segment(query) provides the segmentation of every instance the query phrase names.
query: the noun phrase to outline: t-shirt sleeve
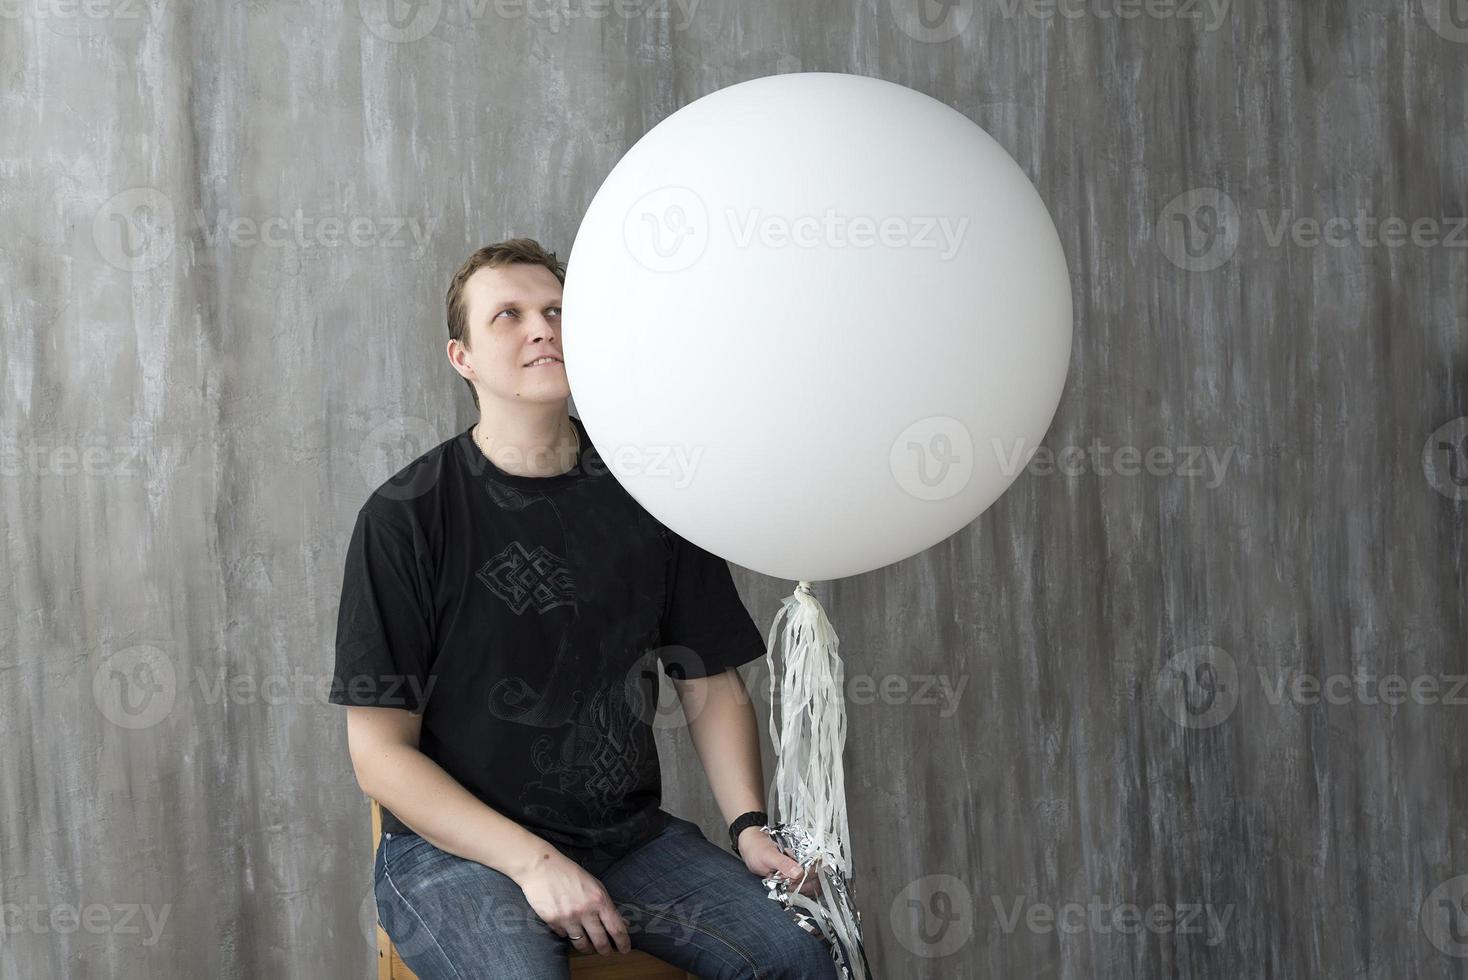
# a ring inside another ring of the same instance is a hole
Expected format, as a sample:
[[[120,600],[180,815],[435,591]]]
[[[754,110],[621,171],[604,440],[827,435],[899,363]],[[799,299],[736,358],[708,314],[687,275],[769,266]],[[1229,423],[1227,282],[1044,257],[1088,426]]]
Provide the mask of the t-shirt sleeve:
[[[346,554],[335,644],[335,669],[328,699],[333,704],[403,708],[419,714],[431,693],[429,677],[433,639],[431,620],[431,582],[420,538],[405,528],[364,508],[358,515]]]
[[[672,678],[687,679],[710,676],[751,661],[765,654],[765,639],[743,604],[733,581],[728,563],[669,530],[672,553],[673,572],[662,624],[660,657],[665,674]]]

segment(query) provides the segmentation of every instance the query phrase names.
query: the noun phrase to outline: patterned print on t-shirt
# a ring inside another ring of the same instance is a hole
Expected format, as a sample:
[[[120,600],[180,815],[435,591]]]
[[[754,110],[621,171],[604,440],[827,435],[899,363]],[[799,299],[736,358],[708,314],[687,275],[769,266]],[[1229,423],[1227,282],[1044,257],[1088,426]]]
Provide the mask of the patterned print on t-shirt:
[[[476,573],[479,580],[519,615],[529,607],[542,614],[560,605],[576,605],[576,589],[566,561],[540,544],[531,552],[520,541],[513,541],[486,563]]]

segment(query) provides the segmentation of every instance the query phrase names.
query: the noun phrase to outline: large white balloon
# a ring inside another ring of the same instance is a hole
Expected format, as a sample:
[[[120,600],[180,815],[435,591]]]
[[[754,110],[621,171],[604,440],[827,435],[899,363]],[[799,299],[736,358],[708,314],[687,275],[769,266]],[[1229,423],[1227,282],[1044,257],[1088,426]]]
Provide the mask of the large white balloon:
[[[883,80],[837,73],[793,73],[744,81],[696,100],[653,127],[613,168],[586,212],[567,263],[562,339],[577,412],[617,479],[655,518],[710,552],[773,577],[813,581],[856,575],[919,553],[975,520],[1022,471],[1054,415],[1066,376],[1071,340],[1071,296],[1063,250],[1042,199],[1006,151],[966,116],[923,94]]]

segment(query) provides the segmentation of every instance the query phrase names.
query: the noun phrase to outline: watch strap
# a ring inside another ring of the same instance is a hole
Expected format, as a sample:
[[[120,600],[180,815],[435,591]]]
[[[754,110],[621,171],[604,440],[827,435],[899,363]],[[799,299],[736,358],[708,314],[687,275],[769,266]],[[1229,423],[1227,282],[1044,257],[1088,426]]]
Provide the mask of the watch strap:
[[[737,817],[729,826],[729,830],[732,848],[735,854],[739,856],[738,838],[742,831],[752,826],[765,826],[768,822],[768,815],[763,811],[747,811]]]

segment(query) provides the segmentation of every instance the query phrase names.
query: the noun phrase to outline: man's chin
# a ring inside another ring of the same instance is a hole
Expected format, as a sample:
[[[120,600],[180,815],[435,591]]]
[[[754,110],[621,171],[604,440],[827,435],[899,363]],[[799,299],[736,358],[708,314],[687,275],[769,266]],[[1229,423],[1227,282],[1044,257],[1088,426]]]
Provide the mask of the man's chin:
[[[536,403],[550,404],[563,402],[570,397],[569,385],[562,378],[557,384],[548,381],[523,383],[516,389],[511,391],[504,400],[515,404]]]

